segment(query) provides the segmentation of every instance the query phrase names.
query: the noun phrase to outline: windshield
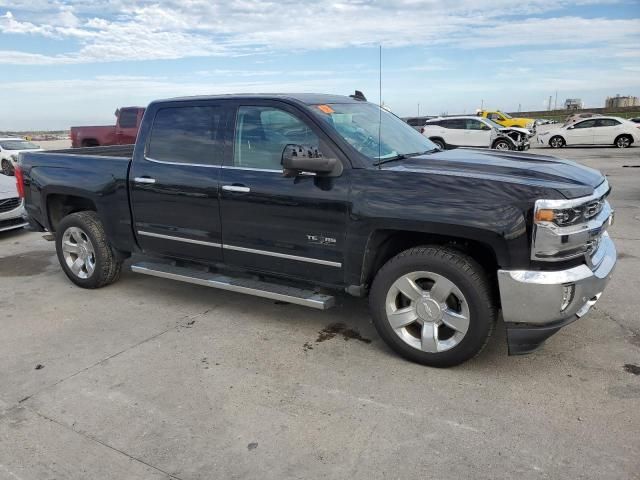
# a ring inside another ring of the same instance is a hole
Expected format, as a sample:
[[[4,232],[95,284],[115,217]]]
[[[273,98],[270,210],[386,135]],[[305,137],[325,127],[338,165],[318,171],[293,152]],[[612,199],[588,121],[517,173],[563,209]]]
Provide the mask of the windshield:
[[[338,133],[344,139],[358,151],[371,159],[377,161],[412,154],[423,153],[437,149],[436,145],[399,118],[374,104],[368,103],[346,103],[342,104],[330,104],[314,106],[317,110]]]
[[[41,147],[33,143],[23,140],[9,140],[0,142],[0,147],[5,150],[20,150],[37,149]]]
[[[502,112],[500,111],[499,113],[504,116],[504,117],[508,119],[512,119],[513,117],[508,114],[504,112]]]

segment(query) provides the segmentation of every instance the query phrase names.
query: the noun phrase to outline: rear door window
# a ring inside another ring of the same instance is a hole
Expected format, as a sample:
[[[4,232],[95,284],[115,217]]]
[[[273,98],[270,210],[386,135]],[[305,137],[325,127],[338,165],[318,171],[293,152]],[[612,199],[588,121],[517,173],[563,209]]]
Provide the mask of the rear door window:
[[[149,159],[166,162],[205,165],[221,165],[223,160],[225,116],[225,109],[220,106],[189,106],[187,107],[172,107],[160,109],[155,116],[146,155]]]
[[[120,128],[132,128],[136,127],[137,123],[137,119],[138,111],[137,109],[121,109],[119,115],[119,124]]]
[[[445,121],[446,123],[446,128],[453,129],[465,129],[466,127],[466,123],[464,119],[450,119]]]
[[[616,120],[612,119],[598,119],[595,126],[598,127],[610,127],[620,125],[620,122]]]

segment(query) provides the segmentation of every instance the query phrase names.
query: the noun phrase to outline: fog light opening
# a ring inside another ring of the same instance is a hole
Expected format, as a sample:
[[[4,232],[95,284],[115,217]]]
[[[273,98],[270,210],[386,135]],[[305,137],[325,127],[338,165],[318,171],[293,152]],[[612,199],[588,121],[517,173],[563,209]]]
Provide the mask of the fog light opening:
[[[560,311],[564,311],[569,305],[572,301],[574,297],[575,291],[575,285],[573,284],[563,285],[563,296]]]

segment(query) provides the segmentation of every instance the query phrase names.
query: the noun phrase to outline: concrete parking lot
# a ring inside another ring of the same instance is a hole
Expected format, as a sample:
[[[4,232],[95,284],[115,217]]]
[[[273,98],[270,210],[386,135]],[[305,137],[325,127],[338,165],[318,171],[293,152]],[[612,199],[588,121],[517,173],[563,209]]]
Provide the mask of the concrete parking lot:
[[[594,148],[533,151],[557,154],[604,171],[613,187],[611,201],[616,210],[616,222],[611,231],[620,255],[613,282],[590,314],[550,339],[540,350],[528,356],[508,357],[502,324],[480,357],[453,369],[440,370],[412,364],[394,355],[378,337],[370,321],[365,302],[344,296],[337,308],[326,312],[124,272],[119,283],[93,292],[72,286],[57,264],[53,245],[37,233],[17,232],[0,235],[0,479],[111,479],[334,478],[533,479],[543,478],[628,479],[640,476],[640,147],[628,149]]]

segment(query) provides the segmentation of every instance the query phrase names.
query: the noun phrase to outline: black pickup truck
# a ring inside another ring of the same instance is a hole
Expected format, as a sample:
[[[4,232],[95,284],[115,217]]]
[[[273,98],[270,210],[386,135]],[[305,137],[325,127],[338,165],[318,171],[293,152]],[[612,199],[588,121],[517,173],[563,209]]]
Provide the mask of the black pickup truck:
[[[616,250],[606,230],[613,220],[607,180],[600,172],[549,156],[499,151],[464,149],[443,151],[398,118],[357,95],[349,97],[314,94],[277,94],[192,97],[157,101],[148,105],[135,146],[103,147],[22,154],[16,174],[30,224],[35,230],[54,232],[59,261],[68,278],[82,288],[98,288],[117,280],[123,260],[135,253],[131,268],[136,272],[325,309],[334,305],[336,291],[369,298],[371,314],[378,333],[392,349],[414,361],[433,366],[452,366],[477,355],[488,341],[500,310],[506,324],[510,354],[528,353],[566,324],[586,314],[603,291],[616,262]]]

